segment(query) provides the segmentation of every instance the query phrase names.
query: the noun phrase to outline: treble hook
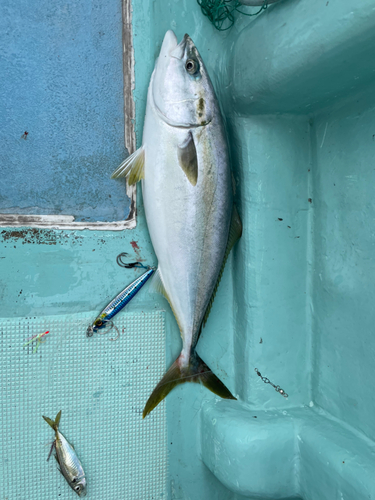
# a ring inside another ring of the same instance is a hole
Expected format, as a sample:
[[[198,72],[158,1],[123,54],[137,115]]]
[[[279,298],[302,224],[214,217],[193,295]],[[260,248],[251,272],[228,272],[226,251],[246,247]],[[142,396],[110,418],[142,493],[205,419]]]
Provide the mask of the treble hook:
[[[103,323],[110,324],[110,328],[108,329],[104,328],[104,330],[103,331],[99,331],[99,329],[94,330],[94,328],[91,324],[87,329],[86,335],[89,337],[93,336],[93,333],[96,332],[101,335],[108,334],[113,328],[117,331],[117,336],[114,338],[109,339],[110,341],[114,341],[118,339],[120,335],[120,333],[118,329],[114,324],[112,320],[103,320]]]

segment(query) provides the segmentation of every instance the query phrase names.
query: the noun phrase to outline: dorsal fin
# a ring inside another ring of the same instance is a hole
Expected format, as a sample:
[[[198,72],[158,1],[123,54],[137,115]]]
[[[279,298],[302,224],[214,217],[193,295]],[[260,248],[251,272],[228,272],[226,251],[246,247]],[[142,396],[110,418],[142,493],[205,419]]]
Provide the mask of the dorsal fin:
[[[189,131],[187,137],[183,143],[179,145],[177,150],[178,160],[181,167],[190,183],[194,186],[197,184],[198,174],[198,165],[197,154],[192,133]]]
[[[110,177],[114,179],[121,177],[127,177],[129,185],[132,185],[144,178],[144,168],[145,156],[144,145],[123,161]]]
[[[242,232],[242,224],[236,208],[233,204],[232,215],[227,245],[221,269],[214,289],[203,319],[203,327],[206,323],[213,304],[216,293],[224,271],[225,265],[231,250],[234,245],[238,240],[241,236]]]

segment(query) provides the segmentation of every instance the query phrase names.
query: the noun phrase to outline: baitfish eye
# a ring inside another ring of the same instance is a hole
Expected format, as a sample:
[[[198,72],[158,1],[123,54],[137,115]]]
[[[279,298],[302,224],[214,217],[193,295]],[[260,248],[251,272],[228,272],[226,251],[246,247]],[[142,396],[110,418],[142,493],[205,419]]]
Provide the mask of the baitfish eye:
[[[75,487],[75,491],[80,491],[80,486],[76,486],[78,487]]]
[[[198,62],[192,59],[188,59],[186,62],[185,67],[188,73],[192,75],[196,73],[199,69],[199,65]]]

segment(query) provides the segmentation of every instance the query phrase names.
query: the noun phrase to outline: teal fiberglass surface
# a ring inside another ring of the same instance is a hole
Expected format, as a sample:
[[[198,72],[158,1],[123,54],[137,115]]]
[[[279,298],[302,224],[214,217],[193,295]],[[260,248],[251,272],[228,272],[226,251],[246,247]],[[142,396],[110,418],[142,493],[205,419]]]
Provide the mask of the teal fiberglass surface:
[[[124,121],[121,2],[114,0],[105,3],[88,0],[81,2],[69,0],[63,2],[42,0],[14,2],[4,0],[0,8],[0,41],[1,45],[0,74],[0,157],[1,168],[0,193],[0,213],[39,215],[58,214],[73,215],[76,221],[116,221],[126,219],[129,213],[130,201],[126,195],[125,184],[120,182],[114,186],[109,177],[114,165],[122,161],[126,153],[123,137]]]
[[[238,18],[235,27],[225,34],[215,31],[194,1],[133,1],[133,29],[135,53],[135,90],[137,143],[141,143],[147,86],[165,31],[172,28],[180,39],[187,31],[199,48],[217,90],[228,126],[237,205],[243,222],[243,236],[230,257],[215,302],[198,347],[199,354],[238,397],[238,401],[221,401],[196,384],[179,386],[166,398],[168,462],[166,497],[172,500],[238,500],[249,499],[360,500],[375,498],[373,471],[375,467],[373,413],[374,342],[372,336],[374,284],[374,203],[373,192],[375,115],[374,88],[375,1],[369,0],[355,4],[347,0],[284,0],[254,19]],[[96,310],[135,274],[115,267],[115,257],[121,250],[155,264],[139,195],[137,228],[121,232],[3,230],[2,235],[2,292],[1,313],[2,317],[63,316]],[[138,313],[165,310],[166,366],[176,358],[180,348],[179,333],[166,301],[143,290],[123,312],[124,318]],[[287,400],[256,377],[255,368],[290,394]],[[46,435],[41,422],[33,429]]]

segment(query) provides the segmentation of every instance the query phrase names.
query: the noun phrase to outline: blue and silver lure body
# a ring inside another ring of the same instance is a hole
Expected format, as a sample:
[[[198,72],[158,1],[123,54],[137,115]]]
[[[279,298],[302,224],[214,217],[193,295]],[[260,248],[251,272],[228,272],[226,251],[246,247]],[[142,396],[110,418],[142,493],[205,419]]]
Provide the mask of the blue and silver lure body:
[[[87,336],[92,336],[94,332],[106,326],[118,312],[122,310],[139,291],[152,275],[156,268],[150,268],[125,288],[107,305],[94,321],[93,324],[88,327],[87,332]]]

